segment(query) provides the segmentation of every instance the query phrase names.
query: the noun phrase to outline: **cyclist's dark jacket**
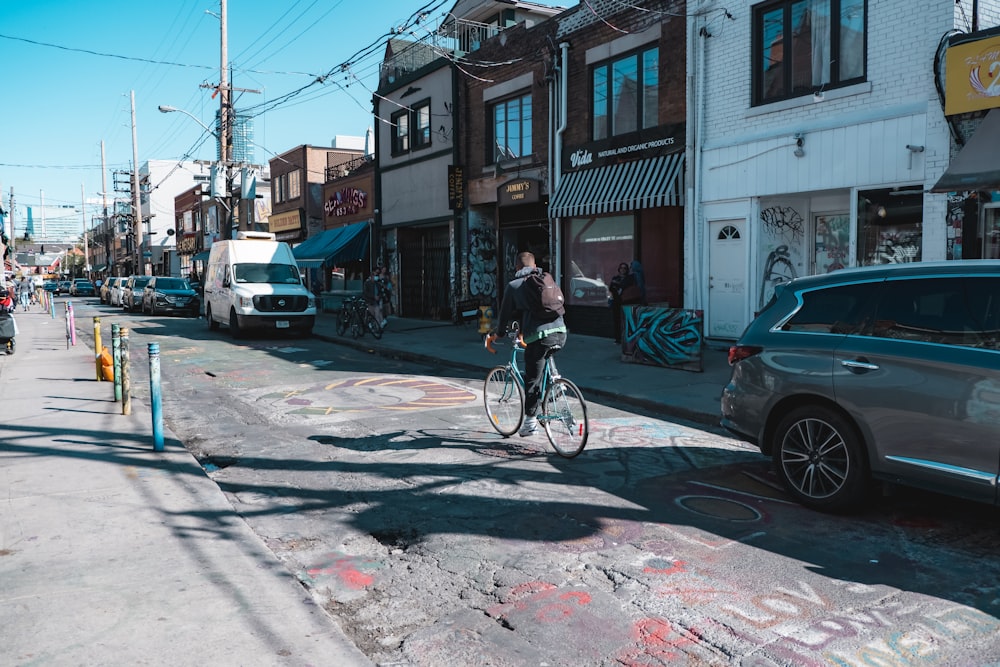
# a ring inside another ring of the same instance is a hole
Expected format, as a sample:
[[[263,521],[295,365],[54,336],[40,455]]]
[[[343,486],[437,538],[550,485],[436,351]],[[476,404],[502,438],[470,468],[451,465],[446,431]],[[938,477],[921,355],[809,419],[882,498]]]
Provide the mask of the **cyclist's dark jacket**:
[[[504,294],[497,321],[496,332],[504,333],[512,320],[520,321],[520,331],[525,343],[531,343],[553,333],[567,331],[563,317],[559,316],[555,320],[540,322],[533,317],[530,310],[530,303],[522,292],[525,277],[532,273],[543,273],[542,269],[535,267],[525,267],[516,272],[513,280],[509,282]]]

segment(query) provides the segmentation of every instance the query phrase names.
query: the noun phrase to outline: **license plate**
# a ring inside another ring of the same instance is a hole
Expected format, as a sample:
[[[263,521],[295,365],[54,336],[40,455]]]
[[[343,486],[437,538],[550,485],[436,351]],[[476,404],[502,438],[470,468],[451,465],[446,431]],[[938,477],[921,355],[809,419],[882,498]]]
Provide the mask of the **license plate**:
[[[276,329],[277,328],[289,328],[289,321],[282,321],[280,320],[275,322]]]

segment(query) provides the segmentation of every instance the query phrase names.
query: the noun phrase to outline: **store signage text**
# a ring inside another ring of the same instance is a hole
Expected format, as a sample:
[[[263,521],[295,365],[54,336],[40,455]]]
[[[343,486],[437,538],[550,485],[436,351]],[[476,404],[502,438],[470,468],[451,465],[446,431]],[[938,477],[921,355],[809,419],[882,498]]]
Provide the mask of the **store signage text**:
[[[331,195],[325,204],[324,209],[327,216],[342,216],[355,214],[366,207],[368,202],[368,196],[366,192],[360,189],[353,187],[345,187]]]

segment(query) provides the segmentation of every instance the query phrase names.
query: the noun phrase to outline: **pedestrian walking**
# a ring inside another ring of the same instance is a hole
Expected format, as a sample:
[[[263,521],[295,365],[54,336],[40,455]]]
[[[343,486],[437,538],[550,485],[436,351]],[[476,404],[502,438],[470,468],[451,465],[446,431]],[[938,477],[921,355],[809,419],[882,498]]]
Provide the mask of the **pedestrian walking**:
[[[30,279],[25,275],[18,284],[18,299],[23,311],[27,311],[29,309],[34,287]]]
[[[381,326],[385,326],[386,321],[382,311],[380,277],[379,269],[375,269],[366,280],[363,286],[363,297],[368,305],[368,309],[375,317]]]

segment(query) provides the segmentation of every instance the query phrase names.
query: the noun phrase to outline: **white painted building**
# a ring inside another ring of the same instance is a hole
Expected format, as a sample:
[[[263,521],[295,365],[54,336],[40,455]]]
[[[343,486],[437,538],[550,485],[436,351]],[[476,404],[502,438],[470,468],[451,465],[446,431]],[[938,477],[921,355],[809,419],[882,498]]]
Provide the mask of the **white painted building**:
[[[191,161],[163,160],[149,160],[141,165],[140,170],[142,218],[148,222],[143,229],[143,252],[150,256],[144,256],[143,265],[152,265],[152,270],[145,273],[180,276],[180,264],[176,254],[174,199],[177,195],[190,189],[197,183],[210,183],[210,165]]]
[[[949,34],[970,31],[973,1],[905,0],[789,0],[720,2],[693,0],[688,3],[688,142],[689,167],[685,283],[685,304],[705,311],[705,334],[707,338],[735,339],[769,298],[775,284],[793,277],[871,263],[942,260],[961,256],[961,240],[947,223],[949,195],[929,192],[950,163],[953,143],[943,108],[943,55]],[[978,0],[979,30],[998,25],[1000,0]]]

